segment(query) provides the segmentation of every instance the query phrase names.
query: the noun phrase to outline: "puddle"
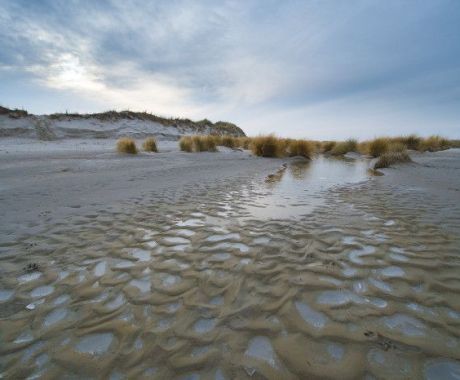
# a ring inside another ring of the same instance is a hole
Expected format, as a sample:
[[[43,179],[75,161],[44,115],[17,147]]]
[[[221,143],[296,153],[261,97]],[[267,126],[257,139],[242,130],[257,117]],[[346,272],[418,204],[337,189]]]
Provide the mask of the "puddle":
[[[447,360],[443,359],[439,359],[431,361],[425,365],[424,371],[424,375],[427,380],[436,380],[440,379],[447,380],[456,380],[460,379],[460,361]]]
[[[30,273],[22,275],[18,277],[18,281],[21,283],[34,281],[35,280],[41,277],[43,275],[39,272],[32,272],[34,273]]]
[[[317,207],[325,203],[321,194],[334,187],[366,181],[370,176],[368,172],[368,162],[364,160],[355,160],[328,158],[320,156],[311,161],[299,161],[292,163],[285,168],[270,176],[265,183],[265,189],[269,191],[265,196],[252,202],[252,206],[248,204],[245,208],[252,218],[273,219],[296,218],[310,213]]]
[[[223,242],[224,243],[220,243],[214,246],[213,249],[234,249],[238,250],[243,253],[245,253],[249,251],[249,247],[246,245],[241,243],[237,243]]]
[[[139,279],[134,279],[129,282],[129,284],[139,289],[141,293],[145,293],[150,292],[151,288],[151,283],[150,278],[144,278],[146,279],[137,280]]]
[[[345,291],[327,291],[320,293],[316,300],[318,304],[322,304],[334,306],[339,306],[347,304],[352,302],[357,303],[362,303],[363,299],[359,296],[349,291],[343,290]]]
[[[50,326],[63,320],[67,316],[68,312],[66,309],[56,309],[51,312],[45,317],[44,324],[45,327],[50,327]]]
[[[214,327],[216,323],[215,319],[199,319],[194,325],[194,331],[201,334],[209,332],[214,329]]]
[[[382,276],[391,278],[392,277],[404,277],[405,275],[405,273],[403,269],[399,267],[393,266],[391,266],[380,270],[380,272],[379,272]]]
[[[226,240],[240,240],[240,234],[236,233],[228,233],[230,234],[218,235],[212,235],[207,238],[206,237],[206,241],[213,242],[218,242]]]
[[[107,263],[104,261],[102,261],[97,264],[94,269],[94,275],[97,277],[103,276],[105,274],[107,266]]]
[[[0,302],[3,302],[8,300],[13,296],[14,292],[15,291],[9,290],[0,290]]]
[[[209,257],[209,261],[225,261],[232,257],[231,256],[229,253],[216,253],[218,254],[214,254]]]
[[[180,282],[181,282],[181,277],[174,275],[167,274],[162,276],[162,285],[165,287],[170,287],[176,285]]]
[[[135,264],[133,262],[126,260],[118,260],[117,265],[116,263],[115,268],[124,269],[130,268],[134,266]]]
[[[137,248],[131,251],[131,255],[139,261],[143,262],[147,262],[150,261],[151,257],[151,255],[149,251]]]
[[[338,361],[342,359],[344,355],[345,351],[345,349],[342,344],[332,343],[327,346],[327,351],[329,354],[333,359]]]
[[[191,242],[187,239],[182,237],[167,237],[163,239],[165,242],[176,245],[188,244]]]
[[[114,339],[113,333],[101,333],[99,334],[95,334],[82,337],[79,341],[75,346],[75,350],[81,353],[96,355],[100,355],[106,353],[111,344]]]
[[[327,316],[320,312],[315,310],[305,303],[300,302],[296,302],[295,305],[299,313],[304,320],[309,324],[318,329],[320,329],[324,327],[328,320]]]
[[[259,336],[250,340],[248,347],[245,353],[245,355],[261,360],[265,361],[273,367],[277,367],[276,362],[275,353],[269,339],[267,337]]]
[[[403,334],[410,336],[424,336],[426,332],[426,326],[419,320],[410,316],[402,314],[395,314],[395,315],[383,318],[383,323],[389,328]]]
[[[42,286],[35,289],[30,293],[31,297],[35,298],[44,297],[54,292],[54,287],[52,286]]]

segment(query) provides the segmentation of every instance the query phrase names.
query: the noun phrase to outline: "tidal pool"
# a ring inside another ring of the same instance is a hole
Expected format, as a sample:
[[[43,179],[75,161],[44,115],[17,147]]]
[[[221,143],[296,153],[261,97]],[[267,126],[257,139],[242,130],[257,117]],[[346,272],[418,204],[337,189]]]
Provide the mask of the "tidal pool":
[[[296,218],[311,212],[317,207],[323,204],[325,200],[322,194],[335,186],[340,186],[362,182],[369,178],[369,163],[365,160],[357,160],[338,158],[327,158],[322,155],[312,161],[300,160],[281,168],[276,174],[268,176],[261,190],[266,192],[264,196],[257,199],[246,207],[250,217],[266,219]]]

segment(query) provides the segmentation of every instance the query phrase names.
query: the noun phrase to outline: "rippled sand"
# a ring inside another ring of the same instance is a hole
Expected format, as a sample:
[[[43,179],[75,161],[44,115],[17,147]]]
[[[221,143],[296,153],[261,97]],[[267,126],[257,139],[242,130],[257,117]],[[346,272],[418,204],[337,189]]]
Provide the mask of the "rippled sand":
[[[123,206],[123,210],[106,210],[73,218],[71,222],[48,223],[44,231],[1,244],[0,314],[0,371],[4,378],[150,378],[219,379],[392,378],[454,378],[460,374],[460,207],[454,205],[447,225],[426,222],[426,214],[440,206],[436,202],[419,205],[416,190],[399,189],[369,177],[362,162],[334,162],[323,159],[314,164],[289,164],[262,182],[255,180],[225,181],[192,189],[178,196],[169,188]],[[314,165],[327,165],[338,170],[330,178]],[[40,264],[36,270],[23,269],[31,261]]]

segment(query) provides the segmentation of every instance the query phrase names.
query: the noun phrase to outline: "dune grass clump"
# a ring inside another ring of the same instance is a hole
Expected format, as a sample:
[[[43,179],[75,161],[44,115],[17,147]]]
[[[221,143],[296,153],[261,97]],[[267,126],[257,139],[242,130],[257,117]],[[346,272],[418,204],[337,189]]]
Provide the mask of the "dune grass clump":
[[[238,137],[236,138],[235,139],[236,147],[238,147],[246,150],[250,148],[251,140],[251,138],[247,137]]]
[[[206,135],[208,136],[202,136],[205,142],[205,146],[207,147],[207,151],[213,152],[217,151],[217,145],[219,140],[216,136],[210,135]]]
[[[208,151],[213,152],[217,151],[216,137],[209,135],[201,136],[203,135],[197,135],[199,136],[194,136],[192,137],[193,143],[193,148],[195,152],[203,152]]]
[[[323,153],[327,153],[331,151],[335,146],[338,143],[335,141],[325,141],[321,143],[321,150]]]
[[[370,142],[368,146],[368,150],[369,154],[373,157],[378,157],[387,152],[388,152],[389,148],[389,140],[385,138],[376,138]]]
[[[194,151],[193,150],[193,145],[192,138],[189,136],[182,136],[179,141],[179,146],[181,151],[190,152]]]
[[[344,142],[340,142],[335,145],[330,152],[333,155],[343,155],[349,152],[353,152],[357,151],[358,145],[356,140],[354,139],[350,139]]]
[[[446,139],[439,136],[431,136],[427,138],[422,140],[419,145],[419,150],[424,151],[434,152],[448,149],[450,146],[449,140]]]
[[[285,142],[281,139],[278,138],[273,135],[266,136],[259,136],[252,139],[251,145],[251,149],[254,155],[264,157],[278,157],[282,156],[284,152]]]
[[[422,140],[423,139],[414,134],[406,136],[398,137],[393,139],[394,142],[398,142],[404,144],[407,149],[410,150],[419,150]]]
[[[405,152],[407,149],[406,145],[400,142],[396,141],[390,141],[388,145],[388,152]]]
[[[230,148],[234,149],[233,148],[237,147],[238,142],[236,138],[232,136],[227,135],[223,135],[221,139],[221,144],[226,147]]]
[[[387,168],[391,166],[392,165],[399,163],[407,163],[412,161],[406,150],[401,152],[388,152],[381,155],[378,159],[374,166],[374,169]]]
[[[208,141],[203,137],[205,136],[194,135],[196,136],[192,136],[193,151],[196,152],[201,152],[208,151]]]
[[[143,143],[143,147],[144,151],[149,152],[158,152],[156,140],[154,137],[149,137],[145,139]]]
[[[120,138],[117,142],[117,151],[120,153],[137,154],[137,148],[134,139],[128,138]]]
[[[315,152],[316,148],[315,144],[313,142],[306,140],[289,140],[287,149],[290,156],[301,156],[310,159],[312,158]]]
[[[179,144],[181,151],[190,152],[202,152],[209,151],[213,152],[217,151],[216,136],[208,135],[204,136],[200,135],[196,135],[192,136],[184,136],[179,140]]]

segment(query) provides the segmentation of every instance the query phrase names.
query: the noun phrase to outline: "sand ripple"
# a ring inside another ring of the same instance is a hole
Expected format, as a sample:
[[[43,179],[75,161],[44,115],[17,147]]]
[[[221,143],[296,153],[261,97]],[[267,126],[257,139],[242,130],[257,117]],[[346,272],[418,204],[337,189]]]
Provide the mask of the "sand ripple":
[[[75,219],[65,224],[47,224],[45,231],[3,244],[2,275],[0,281],[1,322],[0,367],[4,378],[19,378],[36,375],[58,378],[76,376],[82,377],[173,378],[183,376],[227,379],[238,378],[359,378],[371,375],[377,378],[456,378],[460,367],[460,342],[459,219],[451,216],[447,228],[426,222],[413,207],[413,199],[389,189],[375,188],[373,182],[334,189],[324,194],[322,204],[294,220],[257,218],[245,205],[255,205],[271,189],[246,180],[193,189],[184,196],[176,196],[169,191],[147,197],[141,207],[136,203],[124,205],[123,211],[104,211]],[[32,261],[40,264],[36,272],[24,273],[23,266]]]

